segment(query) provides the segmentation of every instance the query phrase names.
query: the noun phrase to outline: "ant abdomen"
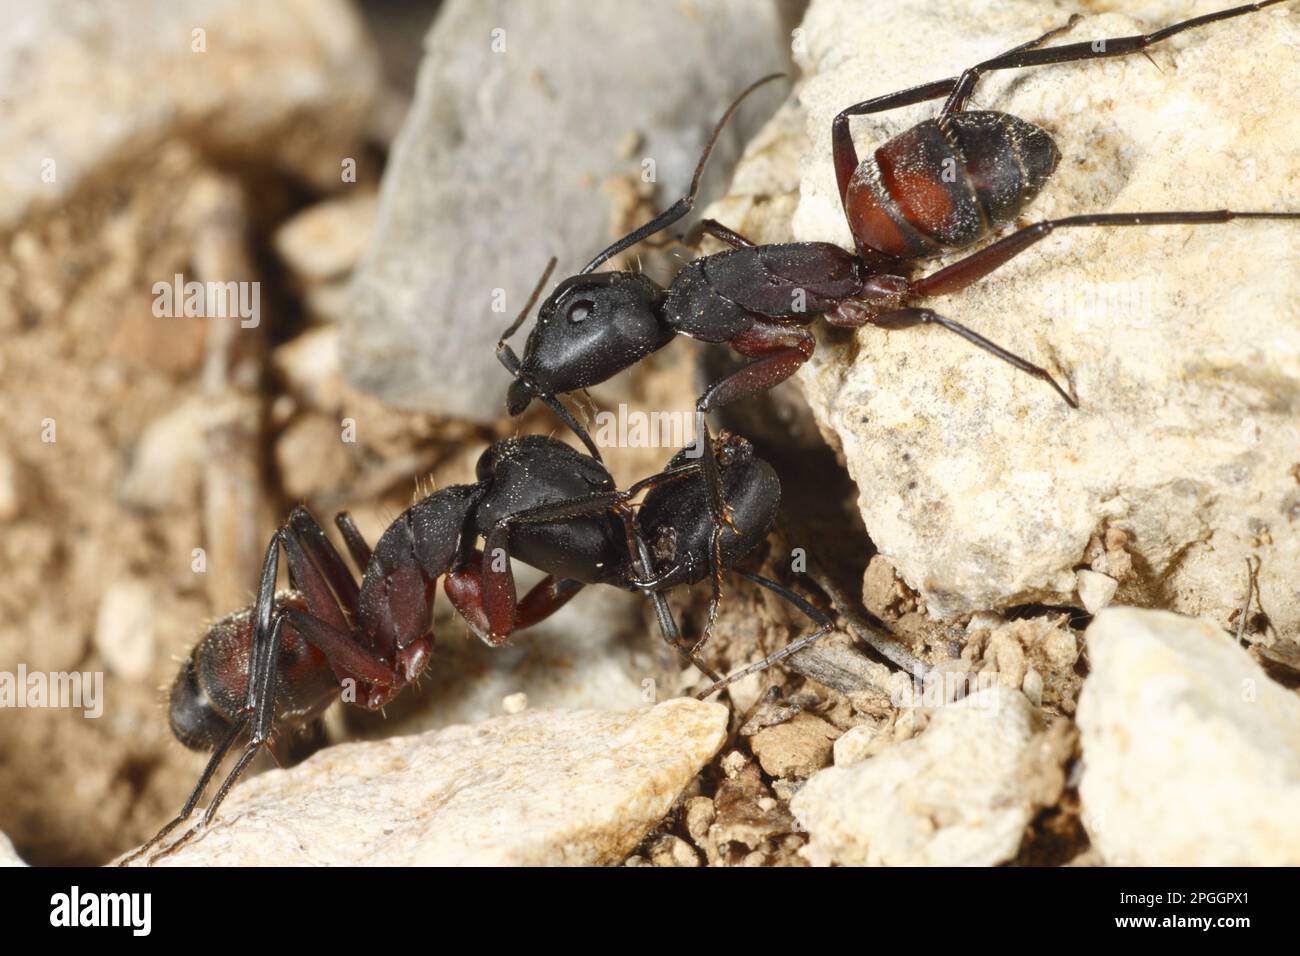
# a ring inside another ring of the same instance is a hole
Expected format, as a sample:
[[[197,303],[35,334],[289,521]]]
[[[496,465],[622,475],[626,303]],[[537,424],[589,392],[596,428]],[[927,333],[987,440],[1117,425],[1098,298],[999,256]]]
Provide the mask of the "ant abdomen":
[[[844,203],[851,229],[861,244],[888,256],[907,260],[928,258],[971,244],[1010,222],[1033,200],[1057,165],[1061,154],[1048,134],[1038,126],[1005,113],[982,111],[958,113],[918,124],[885,143],[857,167],[849,183]]]
[[[183,745],[193,750],[211,750],[224,738],[246,705],[254,627],[253,607],[247,607],[215,621],[180,669],[169,695],[169,721],[172,732]],[[277,715],[298,720],[322,711],[337,694],[338,683],[323,655],[300,638],[289,626],[282,631],[277,671]],[[289,591],[276,594],[275,610],[279,612],[289,607],[307,608],[300,594]]]

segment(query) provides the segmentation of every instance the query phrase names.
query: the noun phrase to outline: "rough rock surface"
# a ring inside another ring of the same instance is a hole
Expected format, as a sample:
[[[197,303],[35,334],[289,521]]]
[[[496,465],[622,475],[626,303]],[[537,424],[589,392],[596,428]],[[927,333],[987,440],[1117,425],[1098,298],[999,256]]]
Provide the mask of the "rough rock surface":
[[[14,226],[33,205],[59,202],[112,164],[150,153],[170,136],[193,136],[205,148],[249,162],[258,158],[324,185],[339,185],[341,160],[355,155],[353,133],[376,93],[379,80],[377,60],[352,6],[345,0],[290,0],[272,5],[255,0],[128,0],[107,5],[64,0],[31,4],[6,0],[0,7],[0,22],[6,24],[0,42],[0,154],[7,158],[0,170],[0,230]],[[97,91],[95,109],[85,109],[86,90]]]
[[[587,865],[620,863],[664,815],[695,774],[717,751],[725,739],[728,711],[721,705],[677,698],[647,710],[618,714],[573,711],[536,711],[422,735],[334,746],[289,771],[271,770],[235,789],[211,830],[162,862],[177,865],[465,865]]]
[[[1123,865],[1211,866],[1300,864],[1300,697],[1276,683],[1216,623],[1155,611],[1116,607],[1102,612],[1086,632],[1092,671],[1085,682],[1078,710],[1084,767],[1079,787],[1085,827],[1106,862]]]
[[[621,183],[631,189],[635,208],[646,160],[654,160],[654,203],[666,206],[684,191],[709,130],[733,97],[753,79],[788,66],[788,41],[780,3],[655,0],[634,4],[592,4],[583,0],[557,0],[543,5],[448,1],[428,36],[416,97],[384,177],[377,235],[354,283],[352,307],[344,338],[345,372],[353,383],[393,403],[487,422],[500,416],[508,379],[494,358],[493,345],[537,280],[549,255],[559,256],[559,276],[574,272],[628,223],[611,221],[611,201],[601,190]],[[757,95],[729,130],[712,158],[713,175],[726,172],[758,118],[769,114],[781,94],[770,89]]]
[[[5,834],[0,833],[0,867],[10,867],[25,866],[24,861],[18,856],[13,847],[12,843]]]
[[[828,334],[798,378],[829,440],[843,449],[870,536],[937,618],[1034,601],[1078,603],[1076,574],[1091,541],[1122,531],[1140,580],[1128,596],[1224,620],[1238,603],[1243,558],[1259,555],[1261,601],[1282,634],[1300,629],[1300,237],[1294,223],[1234,223],[1208,226],[1059,231],[976,286],[933,302],[936,308],[1067,379],[1083,407],[1072,412],[1043,385],[937,328]],[[1300,83],[1300,15],[1286,5],[1178,36],[1143,56],[990,74],[981,80],[972,101],[1043,125],[1062,149],[1061,165],[1026,214],[1026,222],[1084,212],[1186,209],[1300,209],[1300,173],[1288,144],[1300,142],[1300,111],[1276,109]],[[788,230],[799,239],[850,242],[834,183],[830,136],[832,116],[850,103],[957,72],[1068,20],[1078,4],[1011,0],[992,9],[927,0],[816,0],[803,23],[795,57],[808,78],[795,94],[806,122],[799,204]],[[1140,21],[1115,11],[1087,16],[1060,42],[1136,34],[1221,5],[1165,0],[1144,5]],[[935,102],[852,121],[860,155],[939,109]],[[753,170],[778,189],[793,148],[776,158],[770,148],[751,152],[736,176],[748,196]],[[727,222],[773,238],[787,205],[773,201]],[[761,140],[794,144],[788,107]],[[927,263],[926,272],[958,257]]]
[[[994,687],[935,710],[927,729],[919,736],[859,762],[825,769],[813,776],[791,801],[791,809],[812,840],[803,852],[815,865],[995,865],[1014,857],[1037,806],[1032,776],[1021,771],[1033,758],[1041,722],[1026,698],[1020,692]]]

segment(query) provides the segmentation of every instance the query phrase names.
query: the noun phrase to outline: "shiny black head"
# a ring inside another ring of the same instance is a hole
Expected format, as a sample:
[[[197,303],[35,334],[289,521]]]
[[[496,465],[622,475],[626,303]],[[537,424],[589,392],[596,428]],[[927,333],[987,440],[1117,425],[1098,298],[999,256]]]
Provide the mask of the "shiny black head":
[[[659,485],[647,494],[638,513],[638,525],[653,555],[655,577],[663,577],[662,589],[702,580],[709,574],[709,552],[713,527],[703,476],[698,474],[686,479]],[[721,536],[722,564],[729,569],[764,542],[777,514],[781,491],[778,477],[770,465],[756,456],[751,444],[740,436],[723,433],[714,440],[714,451],[719,465],[724,498],[731,510],[735,528],[725,527]],[[669,465],[669,470],[698,460],[689,448],[675,455]]]
[[[541,307],[535,327],[528,337],[520,369],[508,393],[508,410],[511,415],[521,414],[538,392],[552,396],[600,384],[666,344],[675,334],[659,319],[665,291],[643,274],[631,272],[607,272],[574,276],[559,284]]]

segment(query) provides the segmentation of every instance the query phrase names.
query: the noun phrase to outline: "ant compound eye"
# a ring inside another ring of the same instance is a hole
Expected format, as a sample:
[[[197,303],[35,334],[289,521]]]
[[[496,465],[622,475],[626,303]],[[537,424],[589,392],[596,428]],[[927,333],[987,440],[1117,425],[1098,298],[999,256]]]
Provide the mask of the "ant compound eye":
[[[580,323],[586,320],[594,308],[594,302],[587,300],[578,300],[571,305],[567,311],[567,317],[569,322],[576,324]]]

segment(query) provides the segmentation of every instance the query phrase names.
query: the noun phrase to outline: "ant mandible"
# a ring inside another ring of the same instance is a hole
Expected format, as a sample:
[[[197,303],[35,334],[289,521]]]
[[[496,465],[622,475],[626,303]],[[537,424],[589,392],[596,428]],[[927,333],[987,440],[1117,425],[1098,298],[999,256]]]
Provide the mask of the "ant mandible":
[[[507,342],[525,318],[512,325],[498,343],[498,357],[515,378],[508,393],[508,412],[517,416],[536,398],[551,406],[599,458],[589,434],[559,404],[555,396],[601,383],[682,334],[709,343],[726,343],[752,361],[709,387],[696,404],[716,547],[730,518],[709,450],[707,413],[724,405],[769,390],[793,374],[815,351],[815,339],[806,328],[819,313],[835,326],[897,328],[935,324],[1050,385],[1071,408],[1078,402],[1050,373],[965,326],[909,301],[954,293],[981,279],[1058,228],[1220,223],[1235,219],[1300,219],[1298,212],[1171,211],[1081,215],[1036,223],[928,275],[912,278],[913,264],[972,245],[1012,222],[1040,191],[1061,157],[1048,132],[1018,117],[991,111],[964,111],[979,76],[992,71],[1133,54],[1180,32],[1262,9],[1282,0],[1266,0],[1182,21],[1149,34],[1041,48],[1044,43],[1071,28],[1079,18],[952,77],[864,101],[842,110],[832,124],[833,156],[841,200],[855,240],[855,255],[825,241],[758,245],[708,219],[698,227],[732,247],[686,264],[666,289],[636,271],[593,272],[609,258],[677,222],[693,208],[706,161],[722,127],[747,94],[776,77],[766,77],[746,89],[724,114],[703,152],[687,194],[654,219],[606,247],[577,274],[560,282],[542,305],[520,361]],[[947,96],[939,115],[898,134],[860,163],[849,129],[849,118],[908,106]],[[717,581],[709,621],[717,611]]]
[[[678,452],[663,471],[620,491],[602,464],[552,437],[536,435],[498,440],[482,453],[476,467],[476,484],[448,486],[427,496],[402,513],[370,548],[346,512],[334,519],[354,563],[363,572],[360,584],[307,508],[297,507],[268,544],[255,604],[215,622],[180,668],[170,696],[170,726],[187,748],[213,751],[207,765],[179,814],[123,863],[145,854],[191,816],[231,748],[243,738],[244,748],[204,813],[200,826],[158,852],[166,856],[210,823],[236,780],[276,730],[303,726],[321,715],[349,683],[353,692],[345,698],[371,710],[383,707],[422,674],[431,659],[433,601],[439,576],[454,608],[477,636],[493,647],[558,611],[587,584],[603,584],[641,593],[653,604],[663,640],[714,682],[697,696],[703,699],[740,678],[782,660],[829,632],[830,618],[798,595],[767,578],[735,567],[766,540],[780,503],[780,479],[743,438],[723,433],[713,449],[738,531],[722,548],[722,564],[792,603],[814,622],[816,630],[793,641],[766,659],[724,679],[697,658],[699,645],[685,646],[663,592],[700,581],[710,572],[711,523],[699,463]],[[509,560],[513,556],[547,574],[519,600]],[[287,561],[291,591],[275,591],[281,548]],[[639,510],[631,502],[645,491]]]

